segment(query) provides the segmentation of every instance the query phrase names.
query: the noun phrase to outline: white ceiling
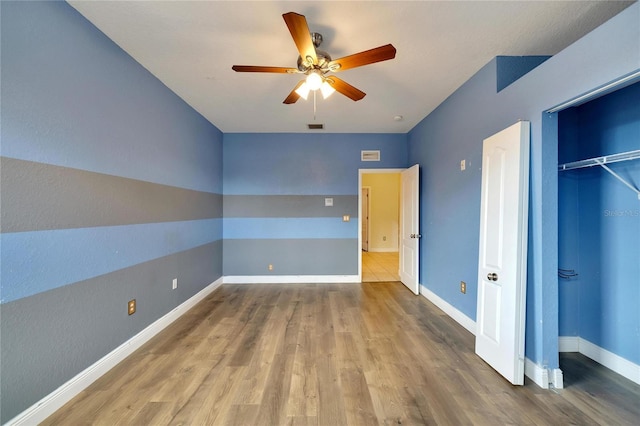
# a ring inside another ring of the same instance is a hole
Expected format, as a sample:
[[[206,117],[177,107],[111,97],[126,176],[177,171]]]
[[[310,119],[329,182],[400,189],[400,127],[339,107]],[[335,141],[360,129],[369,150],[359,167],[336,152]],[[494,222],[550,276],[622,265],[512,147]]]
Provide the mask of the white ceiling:
[[[266,1],[129,1],[69,0],[70,4],[172,90],[223,132],[307,132],[307,123],[324,123],[327,133],[406,133],[491,59],[499,55],[554,55],[632,3],[628,1]],[[334,59],[389,43],[397,48],[396,59],[344,71],[338,76],[368,94],[362,101],[355,102],[337,93],[325,101],[319,96],[315,122],[312,97],[287,106],[281,103],[301,78],[300,74],[235,73],[231,68],[233,64],[295,67],[298,53],[281,15],[290,11],[305,15],[311,31],[321,33],[325,39],[320,49],[327,51]],[[404,116],[402,121],[393,121],[396,115]]]

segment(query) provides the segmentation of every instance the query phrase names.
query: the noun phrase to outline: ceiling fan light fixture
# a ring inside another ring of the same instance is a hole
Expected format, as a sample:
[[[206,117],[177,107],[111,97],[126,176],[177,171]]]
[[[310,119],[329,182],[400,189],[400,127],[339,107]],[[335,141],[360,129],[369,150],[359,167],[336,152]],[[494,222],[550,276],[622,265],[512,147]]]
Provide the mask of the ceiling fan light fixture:
[[[323,99],[327,99],[332,94],[335,92],[335,89],[325,80],[320,87],[321,92],[323,96]]]
[[[295,91],[297,94],[305,100],[307,100],[310,90],[309,85],[305,82],[303,82]]]
[[[306,79],[306,84],[309,89],[310,90],[314,91],[320,89],[321,86],[324,81],[323,77],[316,71],[311,71],[308,75]]]

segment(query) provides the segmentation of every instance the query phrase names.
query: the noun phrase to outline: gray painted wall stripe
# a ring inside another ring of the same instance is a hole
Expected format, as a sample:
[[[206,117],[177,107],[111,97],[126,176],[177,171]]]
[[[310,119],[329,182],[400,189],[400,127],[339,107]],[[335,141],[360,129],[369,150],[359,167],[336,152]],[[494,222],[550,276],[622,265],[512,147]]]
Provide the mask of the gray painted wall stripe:
[[[356,275],[358,271],[358,239],[265,239],[259,240],[249,239],[223,240],[223,275]],[[269,263],[273,265],[273,271],[268,270]]]
[[[224,217],[339,217],[346,215],[357,218],[358,210],[358,195],[224,195]],[[325,198],[333,198],[333,207],[325,207]]]
[[[0,331],[2,336],[1,354],[2,364],[1,399],[2,424],[50,393],[121,344],[219,278],[222,273],[222,242],[218,241],[189,250],[154,260],[2,305],[2,319]],[[137,302],[137,313],[127,316],[127,301],[134,298]],[[178,278],[178,289],[171,290],[172,278]]]
[[[205,219],[222,217],[222,195],[186,189],[115,176],[46,164],[3,157],[0,164],[2,201],[0,232],[12,232],[121,225]]]

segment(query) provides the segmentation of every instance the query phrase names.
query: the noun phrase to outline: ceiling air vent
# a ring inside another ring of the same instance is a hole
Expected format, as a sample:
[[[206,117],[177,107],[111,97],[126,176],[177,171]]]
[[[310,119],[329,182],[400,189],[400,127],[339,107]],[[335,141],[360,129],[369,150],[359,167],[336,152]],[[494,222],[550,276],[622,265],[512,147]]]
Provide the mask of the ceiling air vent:
[[[365,150],[361,151],[361,161],[380,161],[380,151],[378,150]]]
[[[320,130],[324,129],[324,124],[308,124],[308,129],[313,130]]]

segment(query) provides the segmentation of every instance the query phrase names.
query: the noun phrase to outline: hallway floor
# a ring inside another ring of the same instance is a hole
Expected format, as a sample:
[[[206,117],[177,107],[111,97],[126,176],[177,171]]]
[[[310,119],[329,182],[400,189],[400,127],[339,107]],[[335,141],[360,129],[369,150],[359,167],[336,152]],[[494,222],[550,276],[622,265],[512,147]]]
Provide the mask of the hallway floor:
[[[399,281],[399,277],[398,273],[399,267],[399,257],[398,252],[370,252],[362,251],[362,282],[374,282],[395,281]]]

